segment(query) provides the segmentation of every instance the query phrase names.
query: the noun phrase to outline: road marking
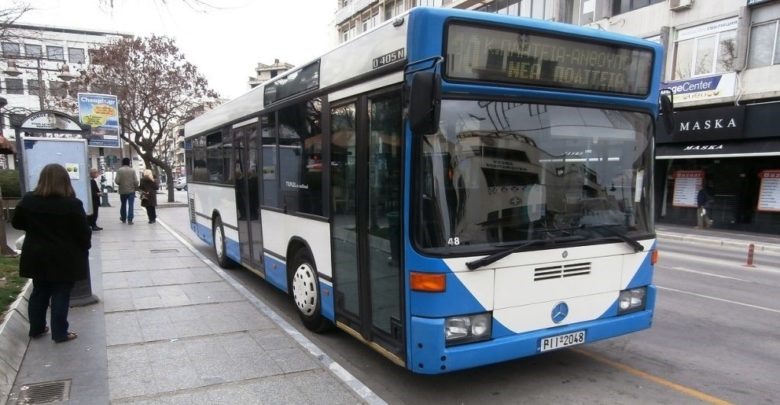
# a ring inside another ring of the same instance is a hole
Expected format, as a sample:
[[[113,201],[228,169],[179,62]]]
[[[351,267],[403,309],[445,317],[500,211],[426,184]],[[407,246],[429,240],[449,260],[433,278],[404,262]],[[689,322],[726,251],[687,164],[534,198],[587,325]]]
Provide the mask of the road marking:
[[[244,286],[225,272],[216,264],[200,252],[183,236],[158,218],[156,222],[161,225],[197,257],[205,263],[223,279],[234,288],[261,312],[267,316],[318,360],[357,395],[371,405],[386,405],[385,401],[333,359],[291,325],[271,308],[253,294]]]
[[[673,270],[692,273],[702,275],[719,278],[745,282],[749,282],[749,280],[742,279],[734,277],[727,276],[716,274],[700,271],[689,269],[682,267],[678,267],[660,266],[657,267]]]
[[[733,403],[728,401],[705,393],[696,389],[684,386],[663,378],[637,369],[632,367],[609,359],[600,355],[579,348],[575,348],[570,350],[590,358],[594,360],[608,365],[636,376],[653,382],[699,400],[710,404],[723,405],[729,405]]]
[[[694,296],[733,304],[761,310],[780,314],[780,309],[776,309],[754,305],[725,299],[696,293],[672,288],[664,287],[656,285],[656,289],[671,291]]]

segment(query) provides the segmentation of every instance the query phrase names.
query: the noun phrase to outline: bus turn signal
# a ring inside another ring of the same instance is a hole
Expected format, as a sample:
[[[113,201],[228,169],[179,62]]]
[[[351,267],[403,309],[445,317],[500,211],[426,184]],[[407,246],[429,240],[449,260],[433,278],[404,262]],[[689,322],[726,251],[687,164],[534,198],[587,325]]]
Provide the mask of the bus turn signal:
[[[429,273],[411,272],[410,277],[410,286],[413,291],[428,292],[444,292],[446,289],[446,278],[445,274],[439,273]]]

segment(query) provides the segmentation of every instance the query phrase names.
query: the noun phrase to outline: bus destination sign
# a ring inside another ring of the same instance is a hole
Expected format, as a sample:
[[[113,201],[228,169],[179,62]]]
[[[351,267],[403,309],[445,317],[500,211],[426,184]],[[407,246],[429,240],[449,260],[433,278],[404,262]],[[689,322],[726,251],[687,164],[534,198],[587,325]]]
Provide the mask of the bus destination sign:
[[[489,28],[453,23],[448,28],[446,51],[446,76],[458,80],[496,82],[643,96],[649,94],[654,53],[648,49],[575,38],[568,38],[545,35],[529,31],[512,31],[501,28]]]

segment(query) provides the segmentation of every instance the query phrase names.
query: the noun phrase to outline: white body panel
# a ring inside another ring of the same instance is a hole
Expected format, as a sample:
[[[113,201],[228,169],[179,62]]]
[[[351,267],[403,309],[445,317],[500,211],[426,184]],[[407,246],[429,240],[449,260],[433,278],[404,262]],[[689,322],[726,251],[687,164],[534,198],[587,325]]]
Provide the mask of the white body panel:
[[[493,313],[494,318],[515,333],[522,333],[587,321],[595,319],[602,315],[615,301],[618,297],[618,292],[577,297],[565,300],[570,310],[568,316],[560,323],[554,323],[551,318],[551,310],[555,304],[564,300],[557,299],[530,305],[496,310]]]
[[[194,199],[195,213],[200,215],[195,215],[196,222],[210,229],[212,228],[211,219],[215,210],[219,212],[223,224],[228,225],[224,227],[225,237],[238,242],[238,233],[236,229],[237,225],[237,218],[235,198],[235,191],[232,187],[227,187],[199,184],[188,184],[188,195],[189,199]]]
[[[276,256],[285,257],[288,245],[294,237],[298,237],[308,244],[314,257],[315,264],[319,273],[331,277],[332,273],[331,267],[330,226],[327,222],[314,220],[288,215],[274,211],[261,210],[264,249],[273,252]]]
[[[514,332],[518,333],[596,319],[603,315],[614,303],[620,291],[629,284],[650,252],[653,240],[639,242],[645,247],[644,251],[636,253],[626,243],[620,242],[601,245],[554,249],[516,253],[485,267],[471,271],[464,264],[480,257],[445,259],[446,263],[461,282],[486,310],[493,311],[494,319]],[[555,324],[551,318],[551,308],[560,301],[566,301],[572,311],[563,323]],[[535,277],[554,277],[559,266],[562,274],[569,268],[575,272],[569,277],[558,277],[535,281]]]

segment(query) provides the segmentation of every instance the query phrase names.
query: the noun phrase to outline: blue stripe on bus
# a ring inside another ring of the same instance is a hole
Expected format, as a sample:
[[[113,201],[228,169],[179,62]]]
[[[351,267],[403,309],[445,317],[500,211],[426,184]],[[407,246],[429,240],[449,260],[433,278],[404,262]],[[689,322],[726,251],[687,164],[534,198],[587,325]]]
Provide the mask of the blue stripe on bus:
[[[653,250],[657,249],[657,242],[654,242],[652,247],[639,267],[639,268],[632,279],[627,286],[626,289],[639,287],[651,284],[654,271],[654,266],[651,262],[653,254],[652,253]]]
[[[240,246],[238,242],[226,237],[225,238],[225,242],[226,256],[232,260],[237,263],[241,263]]]
[[[333,291],[333,286],[320,278],[320,282],[321,312],[323,316],[333,322],[335,322],[334,300]]]
[[[484,312],[485,309],[474,296],[472,292],[460,281],[442,259],[422,257],[414,251],[410,244],[407,244],[405,253],[408,269],[413,272],[443,273],[446,278],[446,292],[436,293],[409,291],[409,299],[407,303],[411,316],[434,317],[442,317],[454,314],[468,314]]]
[[[286,264],[279,260],[266,254],[263,256],[266,279],[267,281],[284,292],[288,292],[287,283],[287,279]]]
[[[199,223],[191,223],[191,228],[201,240],[213,247],[214,243],[211,229]],[[225,240],[226,256],[237,263],[241,263],[240,252],[240,247],[238,242],[226,237]]]
[[[213,246],[214,242],[213,241],[211,230],[203,225],[196,222],[192,222],[191,227],[192,229],[199,238],[210,246]]]
[[[538,354],[540,341],[544,338],[583,330],[587,333],[585,344],[650,328],[652,321],[653,310],[646,310],[621,316],[595,320],[519,334],[503,332],[500,338],[494,332],[493,339],[487,341],[446,347],[443,340],[444,319],[412,317],[410,330],[412,335],[409,355],[410,359],[409,368],[417,373],[433,374],[464,369],[521,358]],[[494,320],[494,329],[501,327]],[[652,296],[656,290],[652,289]]]

